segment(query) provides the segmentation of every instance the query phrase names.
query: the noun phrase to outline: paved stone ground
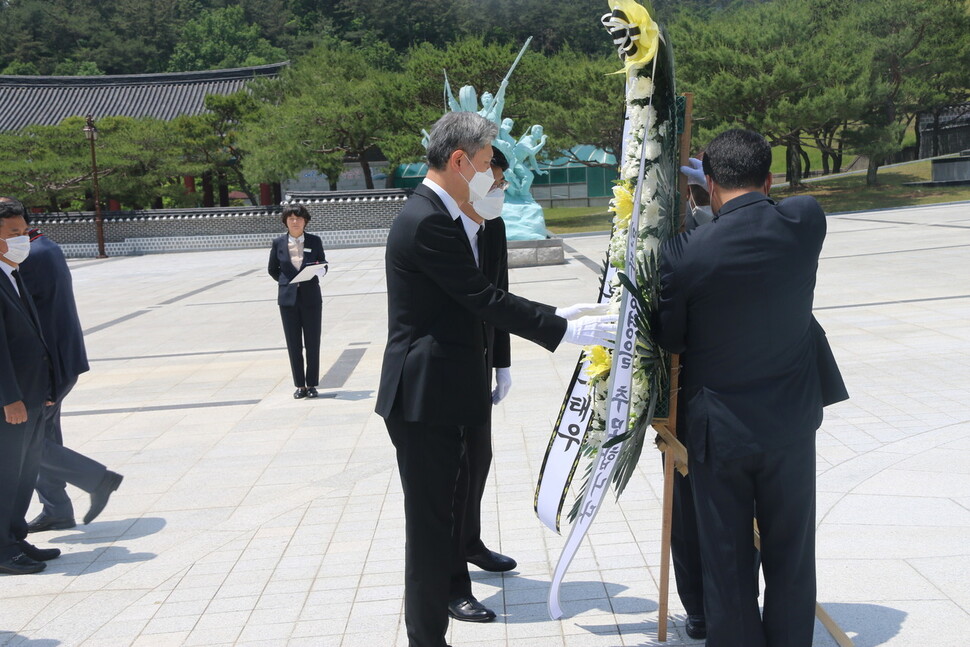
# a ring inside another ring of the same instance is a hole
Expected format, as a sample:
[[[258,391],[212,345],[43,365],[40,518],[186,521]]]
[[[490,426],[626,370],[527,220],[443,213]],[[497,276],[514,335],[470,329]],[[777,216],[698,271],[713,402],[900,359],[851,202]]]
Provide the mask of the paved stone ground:
[[[67,443],[126,476],[103,515],[89,526],[32,536],[42,546],[59,546],[65,554],[40,575],[0,578],[0,645],[225,645],[402,646],[403,532],[402,498],[393,453],[382,422],[372,411],[385,330],[382,248],[333,250],[325,289],[323,393],[318,401],[293,401],[273,283],[264,272],[267,251],[247,250],[71,262],[92,365],[64,406]],[[820,601],[861,647],[963,646],[970,637],[970,204],[831,216],[817,292],[817,312],[841,363],[853,399],[830,408],[818,437],[818,561]],[[488,626],[454,623],[448,639],[457,647],[656,645],[661,482],[660,458],[647,452],[620,503],[606,506],[571,568],[564,589],[566,619],[552,622],[544,614],[547,585],[564,539],[542,528],[531,508],[534,483],[550,429],[578,354],[571,346],[552,355],[523,340],[514,340],[513,392],[495,411],[495,463],[485,502],[484,534],[491,547],[516,557],[520,569],[504,577],[475,572],[475,593],[500,616]],[[568,237],[566,265],[512,270],[513,291],[552,304],[565,304],[594,298],[606,237]],[[683,636],[683,610],[673,593],[670,645],[696,644]],[[88,509],[87,495],[73,489],[78,518]],[[836,645],[819,625],[813,643],[819,647]]]

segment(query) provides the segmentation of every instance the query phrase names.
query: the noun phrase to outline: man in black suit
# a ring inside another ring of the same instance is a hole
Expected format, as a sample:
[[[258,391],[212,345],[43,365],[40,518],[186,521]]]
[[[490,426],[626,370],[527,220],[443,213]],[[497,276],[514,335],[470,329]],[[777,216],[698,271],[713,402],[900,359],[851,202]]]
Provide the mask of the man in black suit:
[[[448,621],[449,584],[452,560],[453,504],[466,428],[485,425],[492,405],[485,353],[485,322],[553,350],[564,340],[579,344],[606,343],[615,335],[616,317],[582,317],[570,322],[556,314],[555,308],[518,297],[492,285],[478,267],[464,227],[459,204],[484,198],[495,181],[489,170],[496,125],[473,112],[451,112],[442,117],[432,129],[428,149],[429,174],[406,203],[390,228],[385,259],[388,302],[388,335],[375,411],[383,417],[396,452],[405,500],[406,532],[405,569],[405,617],[410,647],[444,647]]]
[[[481,427],[467,426],[463,436],[464,446],[453,507],[453,515],[455,520],[452,577],[449,595],[449,615],[457,620],[482,622],[494,619],[494,612],[480,604],[473,596],[467,563],[471,563],[486,571],[503,572],[516,568],[516,560],[486,548],[481,536],[481,503],[492,459],[491,415]],[[504,156],[497,148],[493,148],[493,158],[490,164],[494,182],[488,194],[478,202],[462,204],[463,222],[470,241],[474,236],[479,267],[492,285],[507,292],[509,285],[507,241],[501,213],[507,183],[502,172],[510,166]],[[492,404],[498,404],[507,394],[511,386],[509,333],[485,322],[486,374],[494,375],[495,387],[491,394]]]
[[[716,218],[709,224],[677,236],[663,245],[661,252],[661,288],[657,334],[659,343],[670,352],[689,354],[689,368],[683,374],[682,395],[686,403],[686,429],[704,573],[704,601],[708,647],[809,647],[813,640],[815,594],[815,432],[822,421],[822,406],[847,396],[826,341],[811,313],[818,260],[826,230],[825,215],[815,200],[804,195],[776,204],[769,197],[771,150],[764,138],[750,131],[732,130],[715,137],[707,149],[703,163]],[[761,534],[762,566],[766,584],[763,616],[759,613],[752,517],[755,511]]]
[[[50,351],[53,364],[57,402],[44,409],[44,440],[36,486],[44,510],[28,524],[28,533],[72,528],[76,525],[72,502],[66,491],[66,482],[88,492],[92,501],[83,523],[90,523],[103,511],[111,494],[116,490],[123,477],[98,462],[64,446],[61,422],[61,405],[76,384],[79,375],[89,370],[82,330],[77,311],[71,273],[61,248],[36,228],[27,231],[30,238],[30,254],[20,266],[21,277],[36,306],[43,335]],[[14,199],[3,197],[0,202],[20,203]]]
[[[25,518],[36,479],[36,472],[43,441],[43,408],[54,400],[52,368],[34,304],[19,274],[18,267],[31,251],[22,205],[0,201],[0,329],[0,403],[3,407],[3,417],[0,421],[0,573],[23,574],[39,572],[46,567],[45,561],[59,556],[59,549],[40,549],[26,542],[27,526]]]

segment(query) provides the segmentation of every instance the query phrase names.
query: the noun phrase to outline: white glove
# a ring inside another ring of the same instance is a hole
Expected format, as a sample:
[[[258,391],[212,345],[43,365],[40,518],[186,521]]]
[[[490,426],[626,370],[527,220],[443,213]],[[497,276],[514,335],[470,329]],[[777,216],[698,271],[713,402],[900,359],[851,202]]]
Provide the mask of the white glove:
[[[510,372],[510,368],[506,367],[504,368],[495,368],[495,388],[492,392],[492,403],[497,404],[506,397],[510,390],[512,382]]]
[[[599,304],[591,303],[581,303],[570,306],[557,308],[555,312],[557,316],[570,320],[574,320],[579,317],[593,315],[603,315],[608,313],[608,303]]]
[[[680,171],[687,177],[688,185],[696,185],[707,189],[707,183],[703,167],[702,160],[695,158],[688,158],[688,166],[681,166]]]
[[[563,341],[583,346],[590,345],[600,345],[610,348],[614,346],[617,330],[618,315],[610,315],[588,316],[572,320],[567,320],[567,326]]]

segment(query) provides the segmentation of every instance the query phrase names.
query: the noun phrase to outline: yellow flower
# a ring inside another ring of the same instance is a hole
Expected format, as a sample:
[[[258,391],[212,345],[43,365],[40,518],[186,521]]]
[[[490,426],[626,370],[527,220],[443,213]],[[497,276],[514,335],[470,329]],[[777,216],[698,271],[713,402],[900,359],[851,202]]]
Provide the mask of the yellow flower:
[[[596,345],[584,347],[584,351],[589,362],[586,373],[589,378],[593,380],[607,376],[611,368],[612,356],[604,346]]]
[[[632,217],[633,205],[633,196],[627,186],[623,184],[613,185],[613,191],[614,197],[611,202],[611,206],[616,218],[616,221],[619,228],[627,228]]]
[[[604,24],[613,36],[624,63],[624,68],[627,73],[652,61],[657,52],[659,44],[659,27],[651,18],[648,11],[641,5],[633,0],[610,0],[609,5],[613,13],[608,23],[608,16],[604,16]],[[619,43],[616,39],[622,39]]]

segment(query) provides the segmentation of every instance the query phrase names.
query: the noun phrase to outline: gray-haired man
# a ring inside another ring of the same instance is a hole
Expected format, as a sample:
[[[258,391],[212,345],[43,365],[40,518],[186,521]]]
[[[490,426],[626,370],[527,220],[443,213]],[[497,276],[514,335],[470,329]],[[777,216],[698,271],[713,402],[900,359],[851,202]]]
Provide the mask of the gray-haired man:
[[[486,366],[483,321],[553,350],[564,340],[582,345],[605,343],[615,335],[616,317],[587,315],[568,322],[555,308],[515,296],[492,285],[476,264],[476,248],[466,231],[460,204],[482,198],[493,185],[491,140],[498,134],[496,125],[473,112],[453,112],[441,117],[430,133],[428,151],[429,173],[391,225],[385,259],[388,301],[388,333],[376,409],[384,419],[396,452],[405,500],[406,532],[405,575],[405,617],[410,647],[446,647],[453,525],[452,507],[465,430],[486,424],[491,403],[490,380]],[[573,307],[562,314],[581,315],[584,309]]]

